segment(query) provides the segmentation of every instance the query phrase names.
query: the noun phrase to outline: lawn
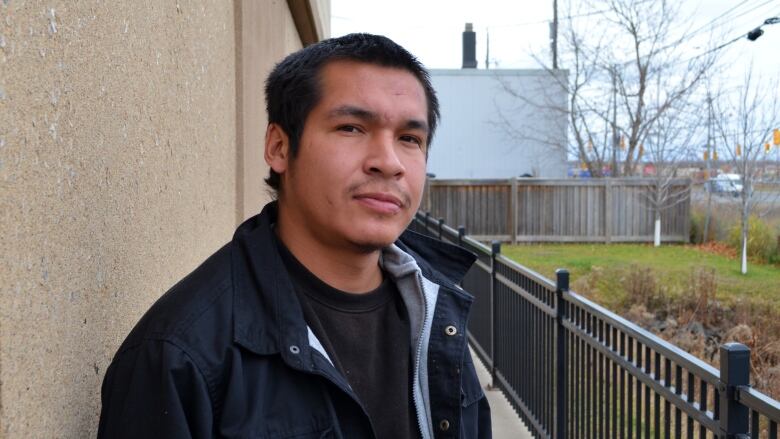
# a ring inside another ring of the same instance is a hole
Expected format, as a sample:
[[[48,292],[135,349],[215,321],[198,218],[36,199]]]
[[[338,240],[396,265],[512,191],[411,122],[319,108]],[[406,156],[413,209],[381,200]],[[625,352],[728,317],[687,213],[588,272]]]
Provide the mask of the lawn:
[[[536,244],[532,245],[505,245],[501,253],[553,280],[556,268],[567,268],[571,274],[571,289],[589,296],[611,309],[618,311],[625,301],[632,271],[643,270],[651,272],[656,282],[666,295],[672,298],[691,293],[697,270],[709,270],[715,273],[716,294],[710,295],[728,306],[738,302],[771,307],[780,314],[780,267],[773,265],[749,264],[747,276],[739,273],[739,263],[737,259],[708,251],[689,245],[666,245],[656,248],[648,244]]]

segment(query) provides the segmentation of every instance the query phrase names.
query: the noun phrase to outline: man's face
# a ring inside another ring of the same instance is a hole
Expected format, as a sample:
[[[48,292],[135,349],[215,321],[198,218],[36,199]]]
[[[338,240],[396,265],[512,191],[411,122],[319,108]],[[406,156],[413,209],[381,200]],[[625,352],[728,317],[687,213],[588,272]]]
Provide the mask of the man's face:
[[[306,120],[297,155],[294,159],[288,157],[279,172],[282,178],[281,208],[288,221],[294,222],[311,237],[329,245],[348,246],[365,251],[372,251],[390,244],[402,233],[419,207],[425,179],[428,130],[426,97],[422,86],[415,76],[405,70],[349,61],[334,61],[322,68],[320,79],[321,98]]]

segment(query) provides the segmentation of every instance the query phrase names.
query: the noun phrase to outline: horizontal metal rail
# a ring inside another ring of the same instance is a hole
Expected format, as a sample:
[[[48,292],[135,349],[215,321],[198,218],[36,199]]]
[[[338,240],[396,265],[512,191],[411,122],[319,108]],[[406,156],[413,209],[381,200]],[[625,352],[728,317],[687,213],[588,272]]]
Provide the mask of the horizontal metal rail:
[[[671,359],[710,384],[715,385],[719,384],[719,371],[705,362],[672,344],[662,339],[614,313],[575,293],[565,292],[563,297],[571,303],[582,307],[599,318],[638,340],[643,344]]]
[[[504,276],[500,274],[496,274],[496,279],[511,290],[516,293],[535,306],[543,312],[552,317],[556,317],[556,310],[520,287]]]
[[[498,255],[496,258],[499,262],[520,273],[524,276],[530,278],[553,293],[556,289],[556,284],[552,281],[546,278],[540,274],[528,268],[521,265],[515,261],[503,255]]]
[[[754,410],[767,417],[767,418],[776,422],[780,422],[780,407],[777,401],[758,391],[748,386],[740,386],[735,389],[735,399],[748,408]]]
[[[501,254],[499,242],[488,246],[467,235],[463,226],[456,230],[440,220],[418,212],[410,228],[461,246],[475,253],[479,258],[463,280],[464,288],[476,296],[466,336],[478,357],[490,368],[492,384],[502,390],[536,437],[563,438],[599,437],[715,437],[720,438],[777,437],[780,420],[780,403],[749,387],[749,350],[743,345],[729,343],[720,347],[720,370],[607,309],[569,290],[568,273],[560,269],[556,283]]]
[[[657,380],[643,371],[641,367],[621,356],[597,340],[590,334],[580,328],[571,322],[565,321],[564,326],[572,332],[578,335],[588,344],[607,356],[641,382],[650,387],[657,393],[661,395],[670,402],[710,430],[717,431],[718,425],[713,412],[700,410],[700,405],[696,402],[688,401],[686,395],[675,393],[675,388],[665,386],[663,382]]]

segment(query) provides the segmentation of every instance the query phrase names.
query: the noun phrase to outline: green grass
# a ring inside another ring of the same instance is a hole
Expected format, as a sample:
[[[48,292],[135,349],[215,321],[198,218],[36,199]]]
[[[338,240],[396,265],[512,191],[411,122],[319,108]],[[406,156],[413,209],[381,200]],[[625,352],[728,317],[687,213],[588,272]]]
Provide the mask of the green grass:
[[[571,289],[576,292],[586,294],[609,308],[618,309],[620,303],[624,303],[626,294],[625,280],[628,272],[639,267],[652,269],[658,283],[671,298],[689,293],[694,271],[701,268],[711,268],[716,272],[717,291],[714,297],[728,305],[735,301],[773,307],[776,312],[780,311],[780,266],[749,263],[747,275],[740,274],[739,260],[703,251],[693,246],[665,245],[657,248],[647,244],[537,244],[532,245],[505,245],[502,249],[503,254],[551,279],[556,278],[554,273],[557,268],[565,268],[570,271]]]

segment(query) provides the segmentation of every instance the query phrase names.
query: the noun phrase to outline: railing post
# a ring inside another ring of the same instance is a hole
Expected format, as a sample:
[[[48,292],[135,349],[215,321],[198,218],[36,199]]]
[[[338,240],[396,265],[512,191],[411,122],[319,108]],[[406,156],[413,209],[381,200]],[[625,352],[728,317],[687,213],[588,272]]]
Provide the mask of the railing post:
[[[426,210],[424,219],[425,223],[424,221],[425,230],[423,230],[427,233],[429,231],[428,226],[429,222],[430,212]]]
[[[463,239],[465,236],[466,232],[465,227],[461,225],[461,226],[458,227],[458,245],[461,246],[463,245]]]
[[[496,293],[496,287],[497,283],[496,274],[496,257],[500,254],[501,246],[500,241],[493,241],[491,248],[491,283],[490,292],[491,314],[490,322],[491,324],[491,369],[491,388],[496,388],[496,375],[497,361],[496,348],[497,344],[496,339],[496,316],[497,312]]]
[[[424,192],[425,210],[428,211],[431,209],[431,179],[430,175],[426,175],[426,179],[424,188]]]
[[[444,218],[439,218],[438,221],[438,239],[441,240],[442,238],[442,234],[443,226],[445,222]]]
[[[613,200],[613,194],[612,177],[603,179],[604,191],[604,201],[605,205],[604,224],[605,242],[610,243],[612,239],[612,216],[613,208],[612,204]]]
[[[727,343],[720,346],[720,378],[719,389],[720,401],[719,408],[720,438],[724,439],[748,437],[749,427],[749,410],[737,400],[736,388],[740,386],[749,386],[750,360],[750,351],[748,347],[739,343]]]
[[[567,363],[568,347],[566,341],[566,332],[563,324],[568,312],[567,303],[564,298],[564,292],[569,291],[569,272],[565,269],[556,269],[556,381],[555,404],[555,439],[562,439],[567,437],[567,433],[566,428],[568,419],[566,390],[568,386],[567,377]]]

